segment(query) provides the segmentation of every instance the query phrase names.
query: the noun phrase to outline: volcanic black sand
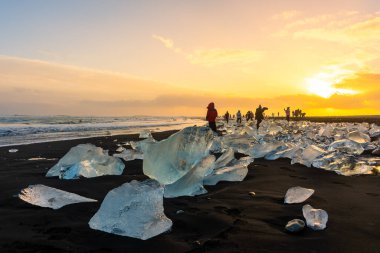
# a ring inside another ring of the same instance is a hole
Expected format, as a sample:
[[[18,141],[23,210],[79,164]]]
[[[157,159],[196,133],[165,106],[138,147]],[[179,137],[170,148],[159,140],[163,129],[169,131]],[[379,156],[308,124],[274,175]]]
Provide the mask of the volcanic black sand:
[[[56,178],[44,178],[45,172],[59,160],[47,160],[27,161],[32,157],[61,158],[72,147],[81,143],[92,143],[114,153],[118,143],[130,140],[138,140],[138,135],[126,135],[26,145],[15,147],[20,150],[16,153],[7,152],[11,147],[0,147],[0,252],[186,252],[345,252],[380,252],[380,176],[360,176],[346,177],[318,169],[297,165],[290,165],[288,158],[272,161],[257,159],[249,167],[249,173],[243,182],[221,182],[215,186],[207,187],[208,193],[200,196],[192,197],[182,197],[164,200],[165,213],[173,222],[172,230],[145,241],[106,233],[90,229],[87,223],[98,209],[108,191],[132,180],[143,180],[147,178],[142,172],[142,160],[127,161],[123,175],[74,180],[60,180]],[[296,218],[302,219],[302,204],[287,205],[283,204],[284,196],[289,187],[300,186],[315,189],[315,194],[305,202],[327,211],[329,215],[326,231],[314,231],[308,228],[299,234],[288,234],[283,228],[289,220]],[[69,205],[57,210],[30,205],[17,198],[19,190],[33,184],[42,184],[82,195],[86,197],[97,199],[98,203],[82,203]],[[158,140],[168,137],[173,131],[153,134]],[[251,191],[256,192],[255,196],[248,195]],[[178,209],[185,212],[177,214]]]

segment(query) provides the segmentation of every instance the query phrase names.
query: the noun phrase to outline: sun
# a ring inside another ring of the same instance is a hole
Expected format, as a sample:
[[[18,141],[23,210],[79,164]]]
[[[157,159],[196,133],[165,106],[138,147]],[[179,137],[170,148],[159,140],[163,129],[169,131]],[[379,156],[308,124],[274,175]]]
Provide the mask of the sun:
[[[323,72],[316,75],[310,78],[305,79],[306,86],[309,93],[325,98],[330,98],[333,94],[344,95],[353,95],[359,93],[356,91],[351,89],[335,88],[336,84],[340,83],[347,75],[342,75],[341,71],[338,72],[334,71],[336,73],[327,72]]]

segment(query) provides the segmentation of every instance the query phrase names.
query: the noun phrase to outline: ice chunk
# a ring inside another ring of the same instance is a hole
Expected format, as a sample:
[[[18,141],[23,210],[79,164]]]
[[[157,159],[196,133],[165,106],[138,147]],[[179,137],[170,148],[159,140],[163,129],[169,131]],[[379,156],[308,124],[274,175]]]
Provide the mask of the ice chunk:
[[[140,141],[136,142],[132,141],[130,141],[131,148],[141,153],[144,153],[148,148],[151,144],[156,143],[156,140],[152,137],[148,137],[147,139]]]
[[[86,198],[76,194],[64,191],[54,188],[39,184],[35,185],[31,185],[27,188],[23,189],[19,195],[18,195],[20,199],[33,205],[55,209],[58,209],[66,205],[83,202],[97,202],[97,200]]]
[[[370,137],[375,137],[380,136],[380,127],[374,124],[372,124],[371,129],[370,128],[369,133]]]
[[[380,147],[377,148],[372,151],[372,153],[373,155],[380,156]]]
[[[183,177],[185,175],[205,157],[209,155],[209,150],[212,144],[213,136],[212,130],[207,127],[187,127],[164,140],[157,143],[151,144],[144,154],[143,169],[144,174],[151,178],[155,179],[164,185],[171,184]]]
[[[268,132],[268,134],[273,135],[275,135],[283,131],[282,127],[277,125],[272,124],[272,125],[269,126],[267,130]]]
[[[371,139],[367,134],[357,131],[353,131],[348,134],[348,139],[349,139],[358,143],[362,144],[367,143],[371,141]]]
[[[215,168],[212,173],[208,175],[204,178],[203,183],[205,185],[214,185],[221,181],[242,181],[246,176],[248,172],[248,170],[247,166],[255,160],[251,157],[245,157],[238,160],[236,160],[228,164],[228,167]]]
[[[346,139],[342,139],[342,140],[335,141],[332,143],[330,145],[328,149],[330,151],[336,150],[350,154],[354,154],[359,155],[363,153],[364,152],[364,148],[358,143],[354,141]]]
[[[289,204],[297,203],[301,203],[308,199],[315,191],[312,189],[305,188],[298,186],[290,188],[289,188],[286,193],[284,203]]]
[[[126,183],[108,192],[97,213],[93,216],[89,222],[89,226],[93,229],[104,231],[106,232],[145,240],[160,234],[170,229],[173,222],[164,215],[163,200],[164,189],[156,180],[147,180],[140,182],[134,180],[129,183]]]
[[[139,138],[150,138],[152,137],[151,132],[150,130],[146,129],[145,129],[141,131],[139,135]]]
[[[318,135],[325,137],[330,138],[333,136],[334,129],[332,125],[328,124],[326,126],[321,128],[318,133]]]
[[[58,176],[62,179],[76,179],[81,176],[91,178],[89,177],[94,177],[106,175],[118,175],[122,174],[125,166],[123,162],[118,158],[113,157],[108,155],[108,151],[105,151],[101,148],[95,146],[91,144],[81,144],[77,146],[72,148],[71,148],[69,152],[63,157],[47,172],[46,177],[51,177]]]
[[[125,149],[122,153],[118,154],[115,154],[112,156],[116,157],[121,158],[126,161],[132,161],[130,160],[141,159],[142,161],[144,154],[140,152],[132,149]]]
[[[289,158],[291,159],[300,148],[299,146],[291,146],[290,148],[288,144],[288,146],[289,148],[282,150],[281,150],[274,152],[268,153],[265,157],[266,160],[275,160],[279,158]]]
[[[262,142],[264,143],[255,144],[249,155],[254,158],[260,158],[266,156],[267,154],[272,152],[275,153],[278,151],[287,149],[287,146],[282,142]]]
[[[18,149],[9,149],[9,153],[14,153],[18,152]]]
[[[215,161],[214,168],[220,168],[225,166],[233,160],[235,159],[234,154],[234,150],[231,148],[229,148]]]
[[[223,142],[226,147],[230,147],[231,148],[236,152],[248,155],[250,154],[250,151],[252,147],[252,143],[256,140],[252,137],[237,135],[229,135],[231,136],[226,136],[223,138]]]
[[[302,220],[298,219],[294,219],[290,221],[289,221],[286,226],[285,229],[290,232],[295,233],[300,231],[304,229],[305,225],[305,222]]]
[[[201,161],[191,169],[188,173],[178,180],[172,184],[166,185],[165,184],[164,198],[172,198],[182,196],[193,196],[202,194],[207,193],[203,186],[203,180],[207,171],[212,167],[215,161],[215,156],[211,155]]]
[[[116,149],[116,152],[122,152],[126,149],[124,147],[120,146]]]
[[[310,204],[309,206],[308,204],[303,206],[302,210],[304,218],[306,219],[306,223],[308,227],[313,229],[314,230],[322,230],[326,228],[326,224],[328,220],[328,216],[327,212],[321,209],[314,209]]]
[[[343,168],[341,169],[336,171],[337,173],[341,175],[348,176],[364,174],[372,174],[376,167],[374,166],[368,165],[362,162],[358,163],[353,167],[354,168],[350,167]]]
[[[313,161],[318,157],[325,153],[326,152],[322,149],[314,145],[310,145],[302,151],[301,159],[297,160],[297,164],[298,163],[302,164],[308,167],[310,167]],[[292,161],[293,164],[296,161]]]

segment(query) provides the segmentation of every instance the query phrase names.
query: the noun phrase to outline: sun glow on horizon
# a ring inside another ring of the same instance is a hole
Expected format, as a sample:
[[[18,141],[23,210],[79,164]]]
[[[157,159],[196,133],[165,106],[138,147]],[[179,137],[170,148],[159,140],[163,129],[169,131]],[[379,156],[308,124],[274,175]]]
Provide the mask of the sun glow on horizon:
[[[352,75],[352,71],[340,69],[339,67],[334,67],[333,71],[329,72],[323,72],[316,75],[312,77],[305,79],[305,84],[306,82],[308,93],[319,96],[325,98],[329,98],[335,94],[342,95],[354,95],[359,93],[358,91],[350,89],[336,88],[335,85],[341,82],[346,78]]]

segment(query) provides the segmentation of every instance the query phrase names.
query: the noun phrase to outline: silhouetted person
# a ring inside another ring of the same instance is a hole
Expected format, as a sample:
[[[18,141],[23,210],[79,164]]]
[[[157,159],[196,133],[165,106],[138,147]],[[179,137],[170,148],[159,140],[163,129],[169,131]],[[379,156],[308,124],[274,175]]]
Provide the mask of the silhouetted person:
[[[280,114],[280,113],[278,112],[277,114],[279,118]]]
[[[215,106],[213,102],[211,102],[207,107],[208,111],[207,112],[206,119],[209,123],[209,127],[215,132],[217,132],[216,127],[216,119],[218,116],[217,109],[216,111]]]
[[[255,116],[257,123],[257,129],[259,129],[259,126],[260,124],[264,118],[264,111],[268,109],[267,107],[262,107],[260,104],[259,107],[256,109]]]
[[[290,107],[287,107],[287,109],[284,109],[286,115],[286,119],[289,123],[290,119]]]
[[[230,116],[229,112],[227,111],[224,116],[225,119],[227,123],[228,124]]]
[[[241,123],[241,113],[239,109],[236,115],[237,123]]]

